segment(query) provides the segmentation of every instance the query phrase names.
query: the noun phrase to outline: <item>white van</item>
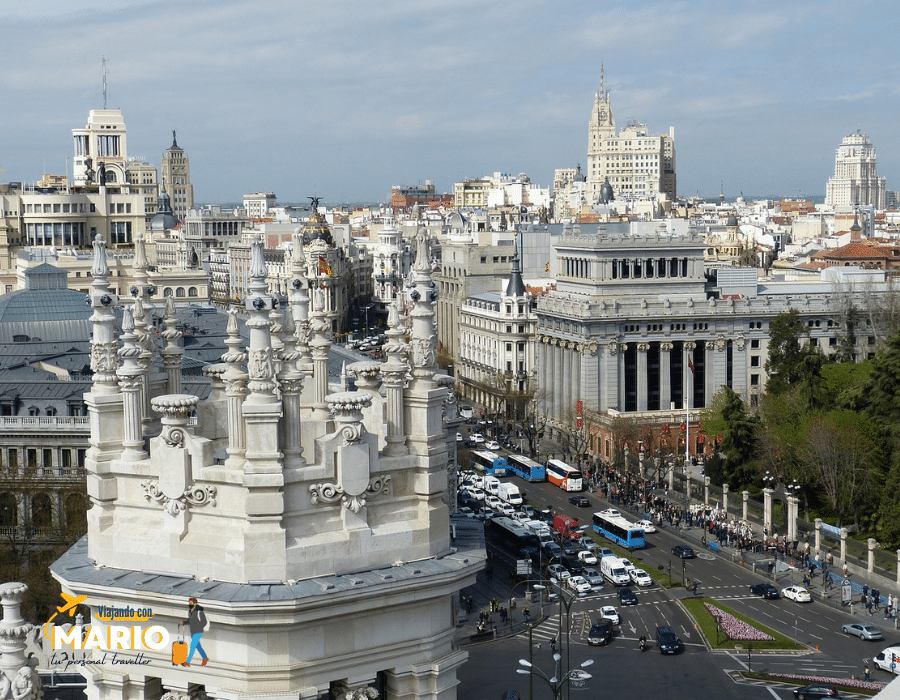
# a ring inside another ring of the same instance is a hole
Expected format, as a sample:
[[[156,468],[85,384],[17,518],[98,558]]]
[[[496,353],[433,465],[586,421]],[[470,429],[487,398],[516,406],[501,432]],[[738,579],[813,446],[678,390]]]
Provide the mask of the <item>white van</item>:
[[[629,585],[630,581],[630,577],[626,571],[624,566],[619,558],[615,557],[604,557],[600,559],[600,567],[602,575],[613,584],[617,586]]]
[[[506,482],[501,482],[499,485],[497,494],[500,499],[513,506],[521,505],[523,501],[522,497],[517,485]]]
[[[873,662],[876,667],[886,671],[892,672],[896,675],[900,675],[900,646],[892,646],[885,649],[880,653],[873,657]]]
[[[491,475],[484,476],[484,484],[483,488],[485,492],[495,496],[497,496],[501,481],[496,477]]]

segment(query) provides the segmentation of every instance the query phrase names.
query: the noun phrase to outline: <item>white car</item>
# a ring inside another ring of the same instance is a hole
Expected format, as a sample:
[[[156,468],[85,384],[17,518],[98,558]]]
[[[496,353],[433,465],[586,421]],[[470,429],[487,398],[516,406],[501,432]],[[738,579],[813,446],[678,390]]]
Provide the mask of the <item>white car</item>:
[[[484,501],[485,499],[485,493],[480,487],[471,486],[464,490],[468,492],[471,497],[477,499],[475,500]]]
[[[637,523],[638,527],[642,529],[648,534],[657,532],[656,526],[649,520],[642,520]]]
[[[473,433],[470,437],[471,441],[476,444],[481,444],[485,442],[485,438],[481,434],[477,433]]]
[[[592,589],[591,585],[583,576],[572,576],[566,580],[566,585],[571,589],[579,593],[589,593]]]
[[[548,568],[548,572],[549,576],[560,580],[568,579],[571,575],[569,571],[564,567],[560,564],[551,564]]]
[[[507,503],[501,503],[498,510],[508,517],[512,517],[516,513],[515,508],[511,505]]]
[[[612,517],[622,517],[622,516],[619,510],[614,508],[610,508],[600,512],[601,515]]]
[[[600,611],[601,617],[611,620],[613,624],[620,624],[620,617],[617,611],[614,606],[601,606]]]
[[[490,494],[485,497],[485,501],[486,505],[494,509],[499,509],[502,505],[502,501],[495,495]]]
[[[645,570],[636,568],[630,572],[631,580],[637,585],[643,587],[650,586],[653,584],[653,580]]]
[[[790,586],[783,589],[781,593],[783,597],[798,602],[811,602],[811,597],[809,591],[801,586]]]
[[[626,573],[630,575],[632,571],[634,571],[636,567],[631,561],[625,558],[620,558],[620,561]]]
[[[604,582],[603,576],[595,569],[591,568],[585,568],[582,574],[587,581],[593,586],[601,587]]]
[[[457,442],[461,442],[463,441],[463,437],[461,433],[457,431],[456,436],[456,440]]]
[[[486,441],[484,444],[484,448],[488,450],[500,450],[501,448],[499,442],[495,441]]]
[[[596,555],[592,552],[587,550],[583,550],[578,552],[578,558],[583,564],[588,565],[596,565],[598,561]]]
[[[519,522],[524,524],[526,522],[530,520],[530,518],[528,514],[521,512],[515,512],[511,517],[515,520]]]

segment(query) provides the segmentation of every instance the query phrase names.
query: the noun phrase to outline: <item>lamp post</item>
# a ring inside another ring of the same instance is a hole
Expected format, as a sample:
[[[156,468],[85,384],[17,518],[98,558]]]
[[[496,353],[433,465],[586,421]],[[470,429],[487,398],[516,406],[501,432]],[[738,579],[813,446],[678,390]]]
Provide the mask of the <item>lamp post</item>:
[[[559,600],[560,609],[559,616],[559,629],[557,637],[559,653],[554,656],[557,661],[557,677],[560,671],[559,666],[561,655],[563,642],[562,627],[562,617],[563,607],[565,607],[566,617],[566,627],[567,631],[571,629],[570,622],[570,614],[571,606],[574,601],[576,596],[568,597],[564,596],[564,590],[559,581],[552,577],[548,580],[558,589],[556,593],[550,595],[557,595]],[[570,669],[570,645],[566,643],[566,666]],[[567,688],[567,698],[568,696],[568,682],[571,672],[566,674],[565,678],[559,682],[565,681]]]
[[[539,583],[539,580],[527,579],[524,581],[520,581],[511,587],[508,602],[508,610],[511,610],[513,606],[512,604],[514,598],[513,593],[517,587],[523,584],[527,586],[530,584],[534,584],[531,588],[531,590],[543,591],[545,587]],[[514,625],[513,617],[511,614],[509,618],[510,622],[510,630],[512,633]],[[528,590],[526,587],[526,595],[528,594]]]
[[[537,667],[529,661],[521,658],[518,663],[525,668],[516,669],[518,674],[527,674],[531,676],[535,674],[547,683],[553,694],[554,700],[560,700],[562,697],[562,691],[563,687],[567,687],[569,682],[572,678],[577,676],[578,679],[589,679],[593,676],[582,669],[589,667],[595,662],[592,658],[585,661],[576,669],[570,669],[563,677],[559,677],[560,669],[561,654],[557,653],[553,657],[556,663],[557,671],[552,677],[549,677]]]

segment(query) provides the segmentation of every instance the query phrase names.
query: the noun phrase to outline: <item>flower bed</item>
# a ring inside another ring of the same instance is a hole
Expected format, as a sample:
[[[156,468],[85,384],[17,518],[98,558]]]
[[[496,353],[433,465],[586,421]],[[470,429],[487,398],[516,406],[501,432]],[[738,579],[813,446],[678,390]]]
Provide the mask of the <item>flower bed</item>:
[[[857,688],[865,690],[878,691],[882,690],[886,685],[885,683],[861,680],[841,678],[810,676],[789,674],[773,673],[769,673],[768,676],[772,678],[782,678],[786,680],[796,681],[800,681],[804,683],[830,683],[838,686],[852,688]]]
[[[747,641],[774,641],[773,637],[740,620],[709,603],[704,603],[705,606],[713,616],[719,624],[723,632],[732,640]]]

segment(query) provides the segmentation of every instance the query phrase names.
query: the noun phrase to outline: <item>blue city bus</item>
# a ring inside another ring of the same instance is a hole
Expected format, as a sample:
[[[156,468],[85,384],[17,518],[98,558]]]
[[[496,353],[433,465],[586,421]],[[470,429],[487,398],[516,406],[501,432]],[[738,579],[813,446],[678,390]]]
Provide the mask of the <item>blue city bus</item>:
[[[490,451],[472,451],[470,463],[471,467],[486,474],[498,476],[505,476],[507,471],[508,465],[506,459],[502,456]]]
[[[546,467],[527,457],[516,454],[512,454],[507,457],[508,469],[528,482],[542,482],[547,480]]]
[[[644,529],[620,516],[611,516],[600,513],[593,513],[593,528],[597,533],[618,544],[630,550],[644,547],[646,543]]]

